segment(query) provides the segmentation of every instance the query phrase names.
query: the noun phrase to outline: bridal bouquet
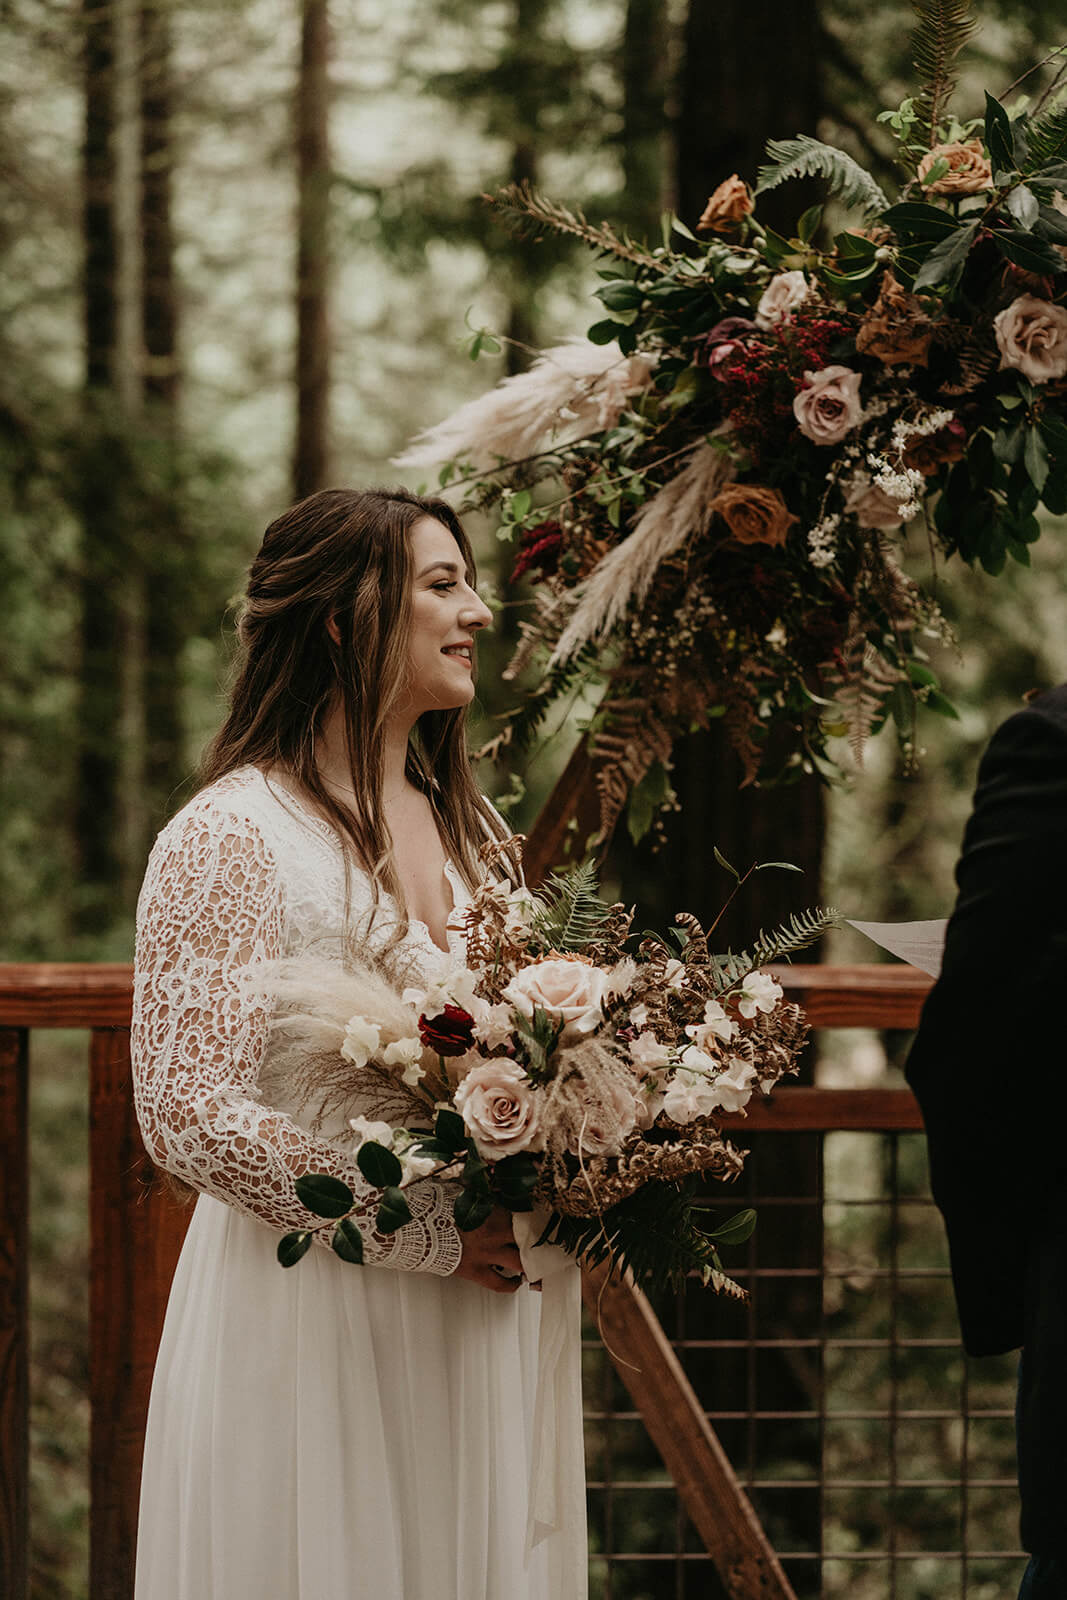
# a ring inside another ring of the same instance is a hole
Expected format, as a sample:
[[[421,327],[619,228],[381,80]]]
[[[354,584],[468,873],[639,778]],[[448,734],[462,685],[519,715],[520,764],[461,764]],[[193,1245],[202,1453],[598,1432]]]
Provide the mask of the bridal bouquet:
[[[636,830],[669,795],[673,739],[721,715],[750,781],[783,781],[813,767],[831,776],[826,740],[847,734],[859,759],[866,737],[892,716],[910,759],[917,703],[954,716],[927,661],[923,642],[948,631],[935,601],[901,566],[905,527],[919,523],[923,552],[957,554],[996,575],[1009,558],[1027,564],[1040,509],[1067,513],[1067,103],[1059,75],[1041,98],[986,99],[984,115],[960,121],[950,108],[953,60],[974,24],[961,0],[919,0],[914,53],[921,89],[881,118],[895,142],[900,188],[891,196],[846,152],[806,135],[772,142],[754,189],[736,174],[717,184],[700,219],[666,219],[662,245],[647,247],[523,187],[506,190],[494,201],[517,227],[578,236],[603,259],[598,311],[585,339],[559,346],[422,436],[399,460],[410,465],[447,462],[440,479],[464,484],[468,505],[499,508],[502,536],[517,543],[514,576],[533,584],[533,611],[510,672],[535,664],[540,679],[491,749],[522,748],[552,705],[587,681],[607,684],[589,731],[607,830],[629,799]],[[788,236],[759,221],[758,197],[793,178],[825,179],[834,206],[808,209]]]
[[[327,1082],[339,1103],[360,1104],[366,1112],[351,1119],[355,1158],[367,1188],[358,1193],[331,1175],[309,1174],[297,1181],[298,1196],[332,1233],[332,1247],[346,1262],[362,1261],[364,1228],[391,1233],[410,1222],[409,1189],[429,1179],[456,1179],[455,1219],[461,1230],[479,1227],[497,1203],[515,1212],[544,1212],[542,1237],[592,1264],[606,1259],[651,1289],[696,1271],[712,1286],[742,1293],[724,1274],[717,1247],[747,1238],[755,1219],[750,1210],[708,1230],[695,1194],[695,1176],[736,1177],[744,1157],[718,1130],[717,1113],[742,1111],[754,1091],[765,1094],[794,1066],[807,1031],[802,1014],[762,966],[816,939],[835,919],[831,912],[804,914],[742,956],[715,956],[695,918],[679,914],[669,939],[631,935],[632,913],[599,900],[591,865],[550,881],[540,896],[487,882],[464,911],[466,960],[427,987],[397,989],[372,968],[290,970],[273,1023],[285,1052],[302,1052],[320,1085]],[[279,1261],[289,1267],[307,1251],[315,1229],[285,1235],[278,1247]]]

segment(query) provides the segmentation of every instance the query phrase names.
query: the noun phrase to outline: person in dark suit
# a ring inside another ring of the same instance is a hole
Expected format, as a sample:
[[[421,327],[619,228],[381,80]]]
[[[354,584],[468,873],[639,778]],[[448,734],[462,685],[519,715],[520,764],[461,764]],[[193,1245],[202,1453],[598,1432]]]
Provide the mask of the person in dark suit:
[[[1019,1600],[1064,1600],[1067,1595],[1067,1057],[1067,1017],[1062,1006],[1067,963],[1067,683],[1042,695],[1001,725],[983,759],[956,876],[960,895],[947,929],[942,972],[926,1001],[905,1073],[924,1113],[933,1195],[944,1217],[964,1347],[974,1357],[1021,1349],[1017,1428],[1022,1543],[1031,1554]]]

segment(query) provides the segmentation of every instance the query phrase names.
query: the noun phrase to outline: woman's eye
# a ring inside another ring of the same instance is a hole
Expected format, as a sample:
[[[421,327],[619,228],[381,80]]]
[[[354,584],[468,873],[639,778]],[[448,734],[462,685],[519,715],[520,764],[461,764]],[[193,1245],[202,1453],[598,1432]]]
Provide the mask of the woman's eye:
[[[433,585],[434,589],[440,592],[449,592],[456,587],[454,581],[444,580]]]

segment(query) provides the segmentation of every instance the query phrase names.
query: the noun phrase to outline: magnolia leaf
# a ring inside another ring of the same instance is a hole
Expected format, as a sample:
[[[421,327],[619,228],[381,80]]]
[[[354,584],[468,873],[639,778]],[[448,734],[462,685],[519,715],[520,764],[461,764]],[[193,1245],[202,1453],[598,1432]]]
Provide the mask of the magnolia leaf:
[[[356,1156],[356,1162],[362,1174],[374,1187],[383,1189],[390,1185],[395,1185],[400,1182],[403,1170],[400,1161],[392,1151],[375,1141],[366,1141],[360,1147]]]
[[[880,223],[892,228],[896,232],[904,232],[917,237],[938,240],[958,231],[960,223],[950,212],[932,204],[917,202],[904,202],[891,207],[879,219]]]
[[[308,1174],[296,1180],[295,1187],[297,1196],[303,1205],[316,1216],[332,1219],[344,1216],[356,1204],[352,1190],[343,1182],[327,1174]]]
[[[353,1219],[346,1217],[339,1222],[331,1242],[332,1248],[339,1257],[349,1263],[359,1265],[363,1263],[363,1239],[361,1231]]]
[[[1023,459],[1026,470],[1032,482],[1039,492],[1043,489],[1049,474],[1051,463],[1048,449],[1039,429],[1032,426],[1026,430]]]
[[[708,1237],[716,1241],[718,1245],[735,1245],[745,1242],[751,1235],[756,1227],[757,1215],[754,1209],[746,1208],[709,1233]]]
[[[995,172],[1012,172],[1015,168],[1015,152],[1010,120],[1004,107],[987,92],[985,96],[986,107],[985,124],[985,133],[991,164]]]
[[[493,1167],[493,1188],[501,1204],[511,1211],[524,1212],[532,1210],[534,1203],[533,1196],[539,1177],[537,1164],[528,1153],[520,1153],[495,1163]]]
[[[305,1230],[288,1233],[280,1240],[277,1249],[277,1258],[280,1264],[286,1268],[291,1267],[299,1261],[311,1246],[311,1233]]]
[[[464,1189],[454,1202],[454,1215],[457,1227],[463,1231],[472,1231],[482,1225],[492,1213],[494,1202],[490,1194],[482,1194],[470,1189]]]
[[[1014,264],[1037,275],[1059,274],[1067,269],[1067,265],[1053,245],[1029,232],[1014,230],[994,230],[993,237],[997,246],[1003,255]]]
[[[377,1214],[375,1224],[378,1231],[384,1234],[395,1232],[411,1220],[412,1214],[406,1198],[400,1188],[391,1184],[385,1190]]]
[[[940,286],[953,287],[959,280],[978,229],[976,221],[962,227],[936,244],[926,257],[914,281],[914,290]]]
[[[438,1112],[434,1127],[435,1139],[451,1153],[457,1153],[465,1147],[467,1139],[467,1129],[462,1117],[457,1112],[447,1109],[443,1109]]]

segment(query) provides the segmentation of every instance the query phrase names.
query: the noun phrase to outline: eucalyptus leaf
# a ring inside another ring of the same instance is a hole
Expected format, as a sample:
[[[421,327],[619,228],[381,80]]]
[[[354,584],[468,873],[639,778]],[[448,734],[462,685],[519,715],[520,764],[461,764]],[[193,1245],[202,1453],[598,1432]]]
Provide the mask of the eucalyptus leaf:
[[[312,1238],[311,1233],[305,1230],[288,1233],[279,1241],[276,1252],[279,1263],[286,1268],[293,1266],[305,1255],[310,1247]]]
[[[587,331],[586,336],[591,343],[602,346],[610,343],[616,339],[622,330],[623,325],[612,319],[606,319],[594,323]]]
[[[733,867],[721,853],[717,846],[713,846],[713,854],[715,859],[721,867],[733,876],[736,880],[740,881],[740,874],[737,869]]]
[[[758,871],[773,869],[785,870],[802,874],[804,869],[790,862],[784,861],[771,861],[757,864],[756,869]]]
[[[1051,463],[1048,449],[1039,429],[1031,425],[1026,432],[1023,459],[1029,477],[1039,492],[1043,489],[1049,474]]]
[[[607,309],[614,311],[631,311],[640,307],[643,297],[643,292],[640,287],[629,280],[615,280],[596,291],[596,296]]]
[[[297,1196],[303,1205],[316,1216],[331,1219],[343,1216],[355,1206],[355,1197],[351,1189],[342,1181],[328,1174],[308,1174],[296,1180],[295,1187]]]

